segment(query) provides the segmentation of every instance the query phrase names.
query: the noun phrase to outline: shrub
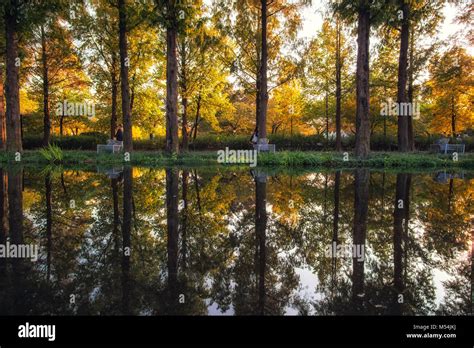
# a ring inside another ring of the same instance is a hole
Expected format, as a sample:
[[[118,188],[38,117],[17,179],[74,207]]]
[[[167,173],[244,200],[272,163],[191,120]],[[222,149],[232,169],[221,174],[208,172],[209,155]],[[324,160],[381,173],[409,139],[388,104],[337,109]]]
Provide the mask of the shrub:
[[[74,150],[78,149],[87,150],[96,150],[96,145],[106,143],[108,137],[102,134],[98,133],[93,135],[66,136],[62,137],[52,137],[51,142],[59,147],[64,150]],[[35,149],[43,147],[42,140],[42,135],[29,135],[24,137],[23,142],[23,147],[26,149]]]
[[[61,163],[64,157],[61,148],[56,145],[52,144],[51,143],[48,147],[40,149],[40,155],[49,162],[52,163]]]

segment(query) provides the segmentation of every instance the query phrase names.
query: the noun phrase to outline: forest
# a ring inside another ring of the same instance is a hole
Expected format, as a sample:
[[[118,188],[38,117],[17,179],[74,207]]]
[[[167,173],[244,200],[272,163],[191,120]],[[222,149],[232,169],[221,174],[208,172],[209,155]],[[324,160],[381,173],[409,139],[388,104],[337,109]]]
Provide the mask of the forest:
[[[5,0],[1,6],[0,73],[0,147],[10,153],[55,144],[75,149],[94,148],[98,143],[114,138],[118,126],[123,124],[123,149],[130,153],[135,147],[174,153],[186,152],[201,140],[206,143],[235,144],[240,148],[247,146],[252,133],[258,134],[258,144],[290,139],[291,147],[299,149],[310,143],[309,149],[316,150],[318,145],[330,150],[352,149],[359,158],[366,158],[372,150],[396,150],[400,152],[423,150],[441,136],[469,144],[473,142],[473,22],[474,4],[468,1],[424,0],[316,0],[47,0],[41,1]],[[448,36],[439,34],[453,28]]]
[[[194,345],[224,342],[278,344],[288,342],[292,348],[302,341],[340,343],[423,343],[471,343],[474,283],[474,0],[0,0],[0,328],[0,346],[29,342],[24,331],[31,325],[58,329],[55,344],[138,344],[146,340]],[[196,316],[253,316],[248,320],[212,319],[212,325]],[[185,335],[170,335],[178,326]],[[264,317],[273,331],[263,330]],[[283,316],[313,317],[285,320]],[[333,335],[335,326],[345,333]]]

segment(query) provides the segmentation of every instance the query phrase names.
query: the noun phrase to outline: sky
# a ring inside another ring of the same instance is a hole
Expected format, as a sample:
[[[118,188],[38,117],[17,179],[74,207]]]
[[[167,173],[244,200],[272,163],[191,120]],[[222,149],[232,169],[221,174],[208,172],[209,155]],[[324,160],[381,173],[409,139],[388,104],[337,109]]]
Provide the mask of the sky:
[[[314,37],[316,32],[321,28],[324,8],[327,0],[312,0],[312,4],[309,8],[307,7],[302,10],[303,23],[303,27],[300,33],[300,37],[305,38],[309,38]],[[446,4],[443,11],[445,19],[443,24],[440,29],[440,39],[446,39],[450,36],[458,32],[462,27],[462,26],[453,22],[457,14],[458,9],[452,4]],[[208,6],[212,4],[213,0],[204,0],[204,3]],[[291,2],[298,1],[296,0],[288,0]],[[464,0],[468,2],[473,0]]]
[[[303,24],[302,29],[299,35],[301,38],[310,39],[315,36],[316,33],[321,27],[323,19],[323,14],[324,2],[320,0],[313,0],[310,8],[307,8],[302,11]],[[455,18],[459,9],[451,4],[446,4],[443,10],[443,12],[445,19],[439,30],[439,39],[444,40],[457,33],[462,29],[462,25],[455,23]],[[467,48],[471,54],[474,54],[474,49],[472,46]]]
[[[317,31],[320,29],[323,21],[324,9],[327,0],[312,0],[312,5],[303,9],[301,14],[303,21],[302,28],[299,34],[299,37],[309,40],[316,36]],[[464,46],[467,47],[469,53],[474,55],[474,47],[468,45],[466,39],[455,35],[462,29],[462,25],[455,23],[455,18],[459,9],[452,4],[446,4],[443,10],[443,14],[445,19],[439,31],[438,39],[447,40],[450,36],[454,36],[454,38],[464,40],[465,42]],[[210,5],[213,0],[204,0],[205,4]],[[298,1],[296,0],[288,0],[291,1]],[[465,0],[468,1],[474,1],[474,0]]]

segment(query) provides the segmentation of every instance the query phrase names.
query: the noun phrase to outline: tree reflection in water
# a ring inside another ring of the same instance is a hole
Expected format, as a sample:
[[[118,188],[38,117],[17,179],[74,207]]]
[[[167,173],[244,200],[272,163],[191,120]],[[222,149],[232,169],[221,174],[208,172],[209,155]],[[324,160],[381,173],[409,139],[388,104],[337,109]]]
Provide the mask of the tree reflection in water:
[[[253,172],[196,168],[147,169],[126,167],[113,175],[73,170],[32,170],[15,167],[0,169],[0,243],[36,243],[42,247],[39,261],[0,258],[0,313],[4,315],[22,314],[141,315],[273,315],[296,314],[332,315],[371,314],[381,315],[450,314],[472,314],[473,276],[472,242],[473,196],[472,179],[452,177],[440,183],[428,174],[382,173],[359,169],[352,172],[303,172],[298,174],[272,173],[259,170]],[[330,256],[325,252],[331,244],[364,246],[364,259]]]

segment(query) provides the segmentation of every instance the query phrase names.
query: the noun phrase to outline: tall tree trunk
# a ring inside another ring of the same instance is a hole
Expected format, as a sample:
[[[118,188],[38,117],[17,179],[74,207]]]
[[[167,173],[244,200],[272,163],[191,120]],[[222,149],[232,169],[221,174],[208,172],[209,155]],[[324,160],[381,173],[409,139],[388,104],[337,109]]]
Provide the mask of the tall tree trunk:
[[[63,107],[62,114],[60,117],[59,124],[59,132],[61,137],[63,136],[64,132],[64,126],[63,128],[64,120],[64,116],[65,118],[64,112],[65,112]]]
[[[340,181],[341,171],[336,171],[335,175],[334,194],[334,200],[333,223],[333,230],[332,241],[333,245],[337,245],[339,241],[339,221],[340,199]],[[333,255],[332,266],[332,284],[335,285],[336,263],[336,255]]]
[[[454,138],[456,135],[456,110],[455,99],[454,95],[452,95],[451,102],[451,129],[452,137]]]
[[[129,75],[129,63],[127,41],[127,20],[125,0],[118,0],[119,20],[119,40],[120,62],[121,87],[122,103],[123,129],[123,137],[124,151],[129,152],[133,151],[132,134],[132,126],[131,113],[130,98]]]
[[[120,249],[119,240],[120,242],[119,229],[120,218],[119,207],[119,202],[118,183],[118,179],[114,178],[115,179],[111,179],[112,196],[113,214],[113,235],[115,246],[116,255],[118,255]]]
[[[195,191],[196,195],[196,199],[199,213],[201,214],[202,209],[201,204],[200,195],[199,180],[198,175],[196,170],[193,170],[193,178]]]
[[[255,128],[258,133],[259,129],[260,106],[261,83],[260,84],[261,75],[260,71],[261,59],[261,37],[262,39],[261,30],[261,20],[260,16],[257,16],[257,27],[258,28],[256,35],[256,43],[257,41],[256,50],[256,59],[257,65],[255,81],[256,81],[255,99],[256,113],[255,115],[256,119]]]
[[[167,94],[166,99],[166,151],[170,153],[179,153],[178,126],[177,106],[178,104],[178,91],[177,72],[178,68],[177,63],[177,25],[176,2],[175,0],[168,0],[168,15],[169,13],[167,32],[167,56],[166,79]]]
[[[111,78],[111,85],[112,99],[111,112],[110,135],[110,139],[113,139],[115,137],[117,126],[117,103],[118,91],[117,70],[116,72],[117,60],[115,51],[112,55]]]
[[[166,169],[166,201],[167,223],[167,246],[168,258],[167,262],[168,276],[168,293],[169,299],[168,303],[170,310],[167,314],[175,314],[175,309],[179,301],[177,292],[178,280],[178,242],[179,238],[178,229],[178,211],[179,199],[178,194],[179,189],[178,187],[179,175],[177,169]]]
[[[3,73],[3,69],[0,69],[0,150],[6,150],[6,118],[5,109],[4,88]]]
[[[353,240],[353,244],[362,250],[362,245],[364,248],[364,253],[367,227],[368,209],[370,172],[366,169],[357,169],[355,173],[355,180],[354,184],[355,188],[354,213]],[[354,312],[359,313],[363,310],[364,287],[364,279],[365,275],[364,266],[364,259],[353,258],[352,291],[352,298],[354,305]]]
[[[260,106],[260,95],[261,91],[260,82],[260,68],[258,68],[258,70],[256,80],[256,92],[255,96],[256,100],[256,129],[258,133],[259,129]],[[260,61],[258,64],[260,65]]]
[[[266,124],[268,104],[268,79],[267,75],[268,65],[268,53],[267,30],[268,15],[267,4],[267,0],[261,0],[261,57],[259,74],[260,78],[260,85],[258,119],[258,144],[267,144],[268,142],[267,137]]]
[[[7,179],[6,172],[0,167],[0,245],[5,245],[7,240],[8,232],[8,188],[7,183],[8,177]],[[0,275],[3,274],[6,269],[7,264],[5,258],[0,258]]]
[[[51,122],[49,108],[49,74],[46,36],[44,25],[41,28],[41,35],[42,57],[43,81],[43,112],[44,116],[43,135],[43,146],[46,147],[50,144]]]
[[[197,103],[195,118],[194,126],[193,127],[194,131],[193,138],[193,142],[196,140],[198,129],[200,114],[201,104],[202,98],[201,93],[199,93]]]
[[[131,167],[125,167],[124,170],[123,199],[123,210],[122,233],[122,275],[121,279],[122,283],[122,312],[125,316],[130,314],[130,270],[131,244],[132,221],[133,203],[133,171]]]
[[[257,176],[255,179],[256,183],[256,218],[255,222],[256,226],[256,234],[258,253],[257,251],[258,259],[258,315],[265,315],[265,309],[266,291],[265,284],[266,262],[266,235],[267,217],[266,206],[267,198],[266,177],[261,177]]]
[[[405,211],[407,204],[407,194],[406,190],[407,186],[407,174],[397,174],[397,176],[395,206],[393,216],[393,235],[394,257],[394,287],[396,292],[393,301],[393,305],[392,314],[397,315],[402,315],[402,304],[399,300],[399,295],[403,295],[404,290],[403,273],[403,222],[406,215]]]
[[[22,141],[20,119],[19,79],[19,71],[18,38],[17,27],[19,8],[18,0],[8,0],[5,9],[6,50],[6,86],[5,90],[6,98],[6,112],[7,134],[7,150],[14,152],[22,152]]]
[[[51,173],[47,173],[45,180],[45,190],[46,212],[46,229],[47,247],[46,245],[47,253],[47,280],[49,281],[51,278],[51,270],[52,248],[52,186]]]
[[[406,189],[406,196],[405,203],[406,201],[405,209],[404,226],[403,241],[404,249],[403,247],[404,255],[403,274],[405,284],[407,282],[408,262],[408,249],[407,251],[408,245],[409,232],[410,210],[410,194],[412,177],[411,174],[407,174]]]
[[[182,147],[183,151],[188,151],[188,132],[187,127],[188,123],[187,118],[187,108],[188,104],[187,91],[187,83],[186,62],[187,64],[185,37],[183,40],[181,47],[181,67],[182,71],[181,76],[181,92],[183,113],[182,114],[182,130],[181,128],[182,136]]]
[[[357,59],[356,82],[357,105],[356,118],[356,137],[355,154],[360,158],[366,158],[370,151],[370,122],[369,105],[370,101],[369,82],[369,58],[370,24],[370,12],[368,0],[359,0],[358,27],[358,52]]]
[[[408,81],[408,101],[413,107],[414,105],[414,56],[415,52],[414,37],[415,33],[413,28],[409,31],[410,41],[409,58]],[[413,115],[408,118],[407,122],[408,142],[409,150],[414,152],[415,148],[414,134],[413,125]]]
[[[131,93],[130,106],[131,114],[133,114],[133,109],[135,97],[135,87],[132,81]]]
[[[9,212],[8,216],[10,243],[13,245],[19,245],[24,243],[23,228],[23,179],[23,168],[13,168],[8,170],[8,192]],[[14,308],[16,314],[22,314],[26,315],[27,311],[24,295],[25,293],[25,275],[27,271],[24,261],[20,258],[14,258],[11,260],[12,272],[13,270],[12,280],[14,295],[10,305]]]
[[[383,117],[383,128],[384,144],[384,148],[385,150],[390,149],[390,145],[388,144],[387,143],[387,123],[386,121],[387,117]],[[384,87],[384,91],[386,95],[386,87]]]
[[[21,144],[22,144],[24,137],[23,119],[22,115],[20,113],[20,132]],[[8,133],[8,130],[7,131]]]
[[[326,127],[326,146],[328,149],[329,145],[329,96],[327,91],[326,90],[325,101],[325,109]]]
[[[8,191],[9,213],[8,217],[9,221],[9,226],[10,240],[12,244],[23,244],[23,196],[22,181],[23,169],[16,169],[14,168],[8,171]]]
[[[324,194],[323,213],[323,221],[325,225],[327,218],[327,205],[328,201],[327,199],[328,181],[328,176],[327,171],[324,176],[325,176],[324,189]]]
[[[406,92],[408,75],[407,71],[408,61],[409,35],[409,6],[406,0],[399,0],[400,8],[403,14],[400,39],[400,52],[399,57],[398,80],[398,91],[397,102],[399,107],[398,124],[398,150],[401,152],[405,152],[409,151],[408,134],[408,119],[412,115],[406,115],[401,112],[403,110],[408,110],[411,108],[404,108],[401,106],[407,103],[407,96]]]
[[[336,151],[342,151],[341,128],[341,101],[342,97],[341,74],[342,70],[341,51],[341,25],[338,14],[337,16],[336,23],[336,30],[337,34],[336,41],[336,114],[335,118],[336,128]]]
[[[181,252],[182,258],[182,269],[186,271],[187,261],[187,238],[188,216],[189,212],[188,211],[188,185],[189,171],[183,169],[182,176],[182,188],[183,210],[182,223],[181,230],[182,248]]]
[[[333,236],[332,241],[337,243],[338,241],[339,220],[339,216],[340,194],[340,182],[341,172],[339,169],[335,174],[334,195],[334,202],[333,223]]]

